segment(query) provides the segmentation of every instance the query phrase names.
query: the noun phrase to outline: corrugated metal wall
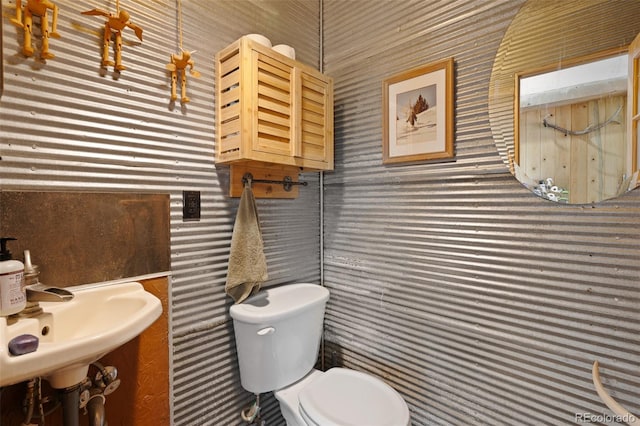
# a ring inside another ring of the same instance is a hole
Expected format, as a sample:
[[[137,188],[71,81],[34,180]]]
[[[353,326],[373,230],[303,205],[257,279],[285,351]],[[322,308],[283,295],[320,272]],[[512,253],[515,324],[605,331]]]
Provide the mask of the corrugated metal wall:
[[[131,29],[124,29],[123,63],[129,68],[117,76],[112,69],[100,71],[100,63],[103,17],[80,15],[82,11],[100,7],[114,13],[116,1],[54,1],[60,8],[58,27],[61,39],[51,39],[50,48],[57,57],[46,62],[20,54],[23,33],[8,20],[15,15],[15,1],[3,0],[4,93],[0,101],[1,137],[0,190],[77,191],[116,191],[170,193],[171,215],[173,404],[175,425],[241,425],[240,411],[252,398],[240,387],[232,329],[227,312],[230,300],[224,293],[228,253],[237,200],[227,198],[228,169],[214,167],[214,53],[246,33],[263,33],[275,43],[292,44],[300,61],[316,67],[319,63],[319,1],[284,2],[276,0],[183,0],[183,48],[198,51],[192,55],[202,78],[189,78],[188,91],[192,101],[184,106],[170,103],[170,78],[165,70],[170,54],[178,52],[176,0],[145,1],[133,0],[119,2],[131,15],[131,21],[143,28],[143,43],[139,42]],[[320,281],[319,176],[309,173],[301,178],[310,182],[297,200],[258,200],[270,274],[269,284],[303,281]],[[202,191],[202,219],[198,222],[182,222],[182,190]],[[271,425],[282,421],[273,398],[267,399],[265,415]]]
[[[493,60],[503,35],[522,3],[514,0],[380,1],[375,8],[367,1],[324,0],[324,71],[335,79],[336,172],[324,174],[324,283],[332,292],[325,323],[325,365],[342,365],[379,375],[401,392],[409,404],[414,425],[542,425],[576,424],[580,415],[598,424],[616,422],[588,415],[611,414],[596,395],[591,379],[591,364],[598,358],[606,388],[628,409],[640,415],[640,190],[616,200],[591,206],[556,205],[533,196],[508,173],[494,145],[488,114],[488,90]],[[452,56],[456,59],[455,162],[382,167],[382,81],[389,75]]]
[[[640,191],[592,207],[560,206],[535,198],[508,174],[494,148],[487,110],[488,85],[494,56],[506,28],[521,4],[518,0],[400,1],[324,0],[324,69],[336,82],[336,171],[324,174],[324,278],[333,295],[327,312],[325,361],[379,374],[403,393],[410,405],[415,424],[572,424],[576,413],[608,413],[593,390],[589,373],[593,359],[600,359],[605,384],[618,400],[638,414],[640,409],[639,279]],[[113,1],[78,2],[59,0],[61,38],[50,41],[57,58],[45,63],[19,55],[20,33],[9,22],[15,2],[3,0],[5,91],[0,101],[1,189],[162,192],[171,194],[173,294],[173,401],[175,425],[240,425],[239,410],[251,398],[239,387],[232,331],[223,290],[230,239],[237,201],[225,197],[228,172],[213,167],[213,54],[244,33],[257,32],[294,46],[301,62],[318,65],[318,1],[183,1],[184,49],[197,50],[194,59],[202,77],[188,82],[192,102],[183,107],[169,103],[169,79],[163,67],[177,47],[175,2],[166,0],[121,2],[144,32],[144,43],[138,44],[132,32],[125,31],[124,63],[130,67],[117,78],[99,71],[101,18],[79,15],[84,9],[115,7]],[[381,166],[381,81],[390,74],[452,55],[456,60],[456,162],[390,167]],[[296,201],[259,201],[272,284],[320,279],[318,176],[309,173],[310,184]],[[186,189],[202,191],[203,216],[201,222],[182,222],[181,191]],[[271,397],[265,410],[268,425],[283,424]]]

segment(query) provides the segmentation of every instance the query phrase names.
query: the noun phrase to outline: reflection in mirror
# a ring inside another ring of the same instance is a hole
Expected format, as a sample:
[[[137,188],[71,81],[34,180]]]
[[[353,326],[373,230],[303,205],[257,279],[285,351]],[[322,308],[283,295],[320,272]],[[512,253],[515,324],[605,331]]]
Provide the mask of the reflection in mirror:
[[[515,176],[536,194],[556,202],[585,203],[612,198],[627,190],[632,172],[627,166],[625,108],[627,101],[627,53],[607,58],[609,51],[600,55],[603,59],[577,59],[578,65],[565,67],[558,70],[516,76],[518,86],[514,108],[515,114]]]
[[[523,78],[554,70],[560,70],[601,59],[615,55],[627,57],[628,46],[640,31],[640,1],[570,0],[555,2],[528,0],[523,5],[506,31],[494,61],[489,90],[489,115],[496,148],[513,174],[528,187],[548,199],[572,203],[591,203],[614,197],[634,186],[636,181],[631,175],[638,165],[629,166],[632,148],[627,125],[626,85],[619,76],[590,79],[579,84],[575,82],[552,90],[531,90],[518,84]],[[620,153],[612,156],[601,154],[602,149],[608,150],[617,144],[622,145],[615,149]],[[594,73],[574,70],[573,74],[591,77]],[[558,190],[555,196],[545,196],[552,188]],[[623,168],[623,172],[610,172],[611,167]],[[551,82],[542,82],[546,89],[551,89]],[[523,141],[538,140],[535,144]],[[611,64],[605,63],[605,68],[609,69]]]

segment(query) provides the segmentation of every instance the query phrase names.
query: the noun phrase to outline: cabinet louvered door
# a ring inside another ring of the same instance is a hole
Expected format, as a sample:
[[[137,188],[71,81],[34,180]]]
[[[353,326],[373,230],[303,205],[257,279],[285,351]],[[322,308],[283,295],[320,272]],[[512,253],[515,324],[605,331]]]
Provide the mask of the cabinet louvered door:
[[[253,82],[255,86],[252,92],[254,109],[252,118],[253,122],[252,126],[255,130],[252,142],[252,150],[256,153],[262,153],[260,160],[286,164],[294,154],[294,107],[293,103],[294,81],[294,69],[290,66],[256,51],[252,52],[254,66],[252,68],[255,72]]]
[[[332,80],[319,73],[312,74],[300,70],[299,77],[299,108],[300,122],[296,155],[303,159],[304,167],[320,169],[333,169],[333,99]]]
[[[216,64],[218,99],[216,106],[217,125],[218,129],[216,153],[216,162],[223,163],[239,159],[241,154],[242,132],[241,108],[243,104],[240,83],[241,78],[240,55],[239,48],[225,50],[218,54]]]

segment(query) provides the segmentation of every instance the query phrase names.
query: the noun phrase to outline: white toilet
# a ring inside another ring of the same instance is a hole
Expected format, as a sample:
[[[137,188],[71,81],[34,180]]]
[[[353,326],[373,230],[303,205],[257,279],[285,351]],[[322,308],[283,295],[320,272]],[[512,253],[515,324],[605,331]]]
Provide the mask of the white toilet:
[[[406,402],[394,389],[379,379],[363,373],[343,368],[335,368],[322,372],[313,368],[317,360],[326,303],[329,298],[329,290],[318,285],[302,283],[267,289],[230,308],[230,314],[233,318],[242,387],[256,394],[273,391],[279,403],[288,426],[410,426],[409,411]]]

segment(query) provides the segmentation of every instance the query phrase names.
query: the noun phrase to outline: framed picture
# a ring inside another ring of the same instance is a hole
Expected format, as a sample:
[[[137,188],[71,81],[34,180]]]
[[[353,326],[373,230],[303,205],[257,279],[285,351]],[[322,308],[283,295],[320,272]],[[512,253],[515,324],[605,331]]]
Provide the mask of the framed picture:
[[[398,74],[383,81],[383,120],[384,124],[383,141],[383,164],[389,164],[449,159],[454,157],[453,142],[453,106],[454,102],[453,75],[453,57],[445,60]]]

